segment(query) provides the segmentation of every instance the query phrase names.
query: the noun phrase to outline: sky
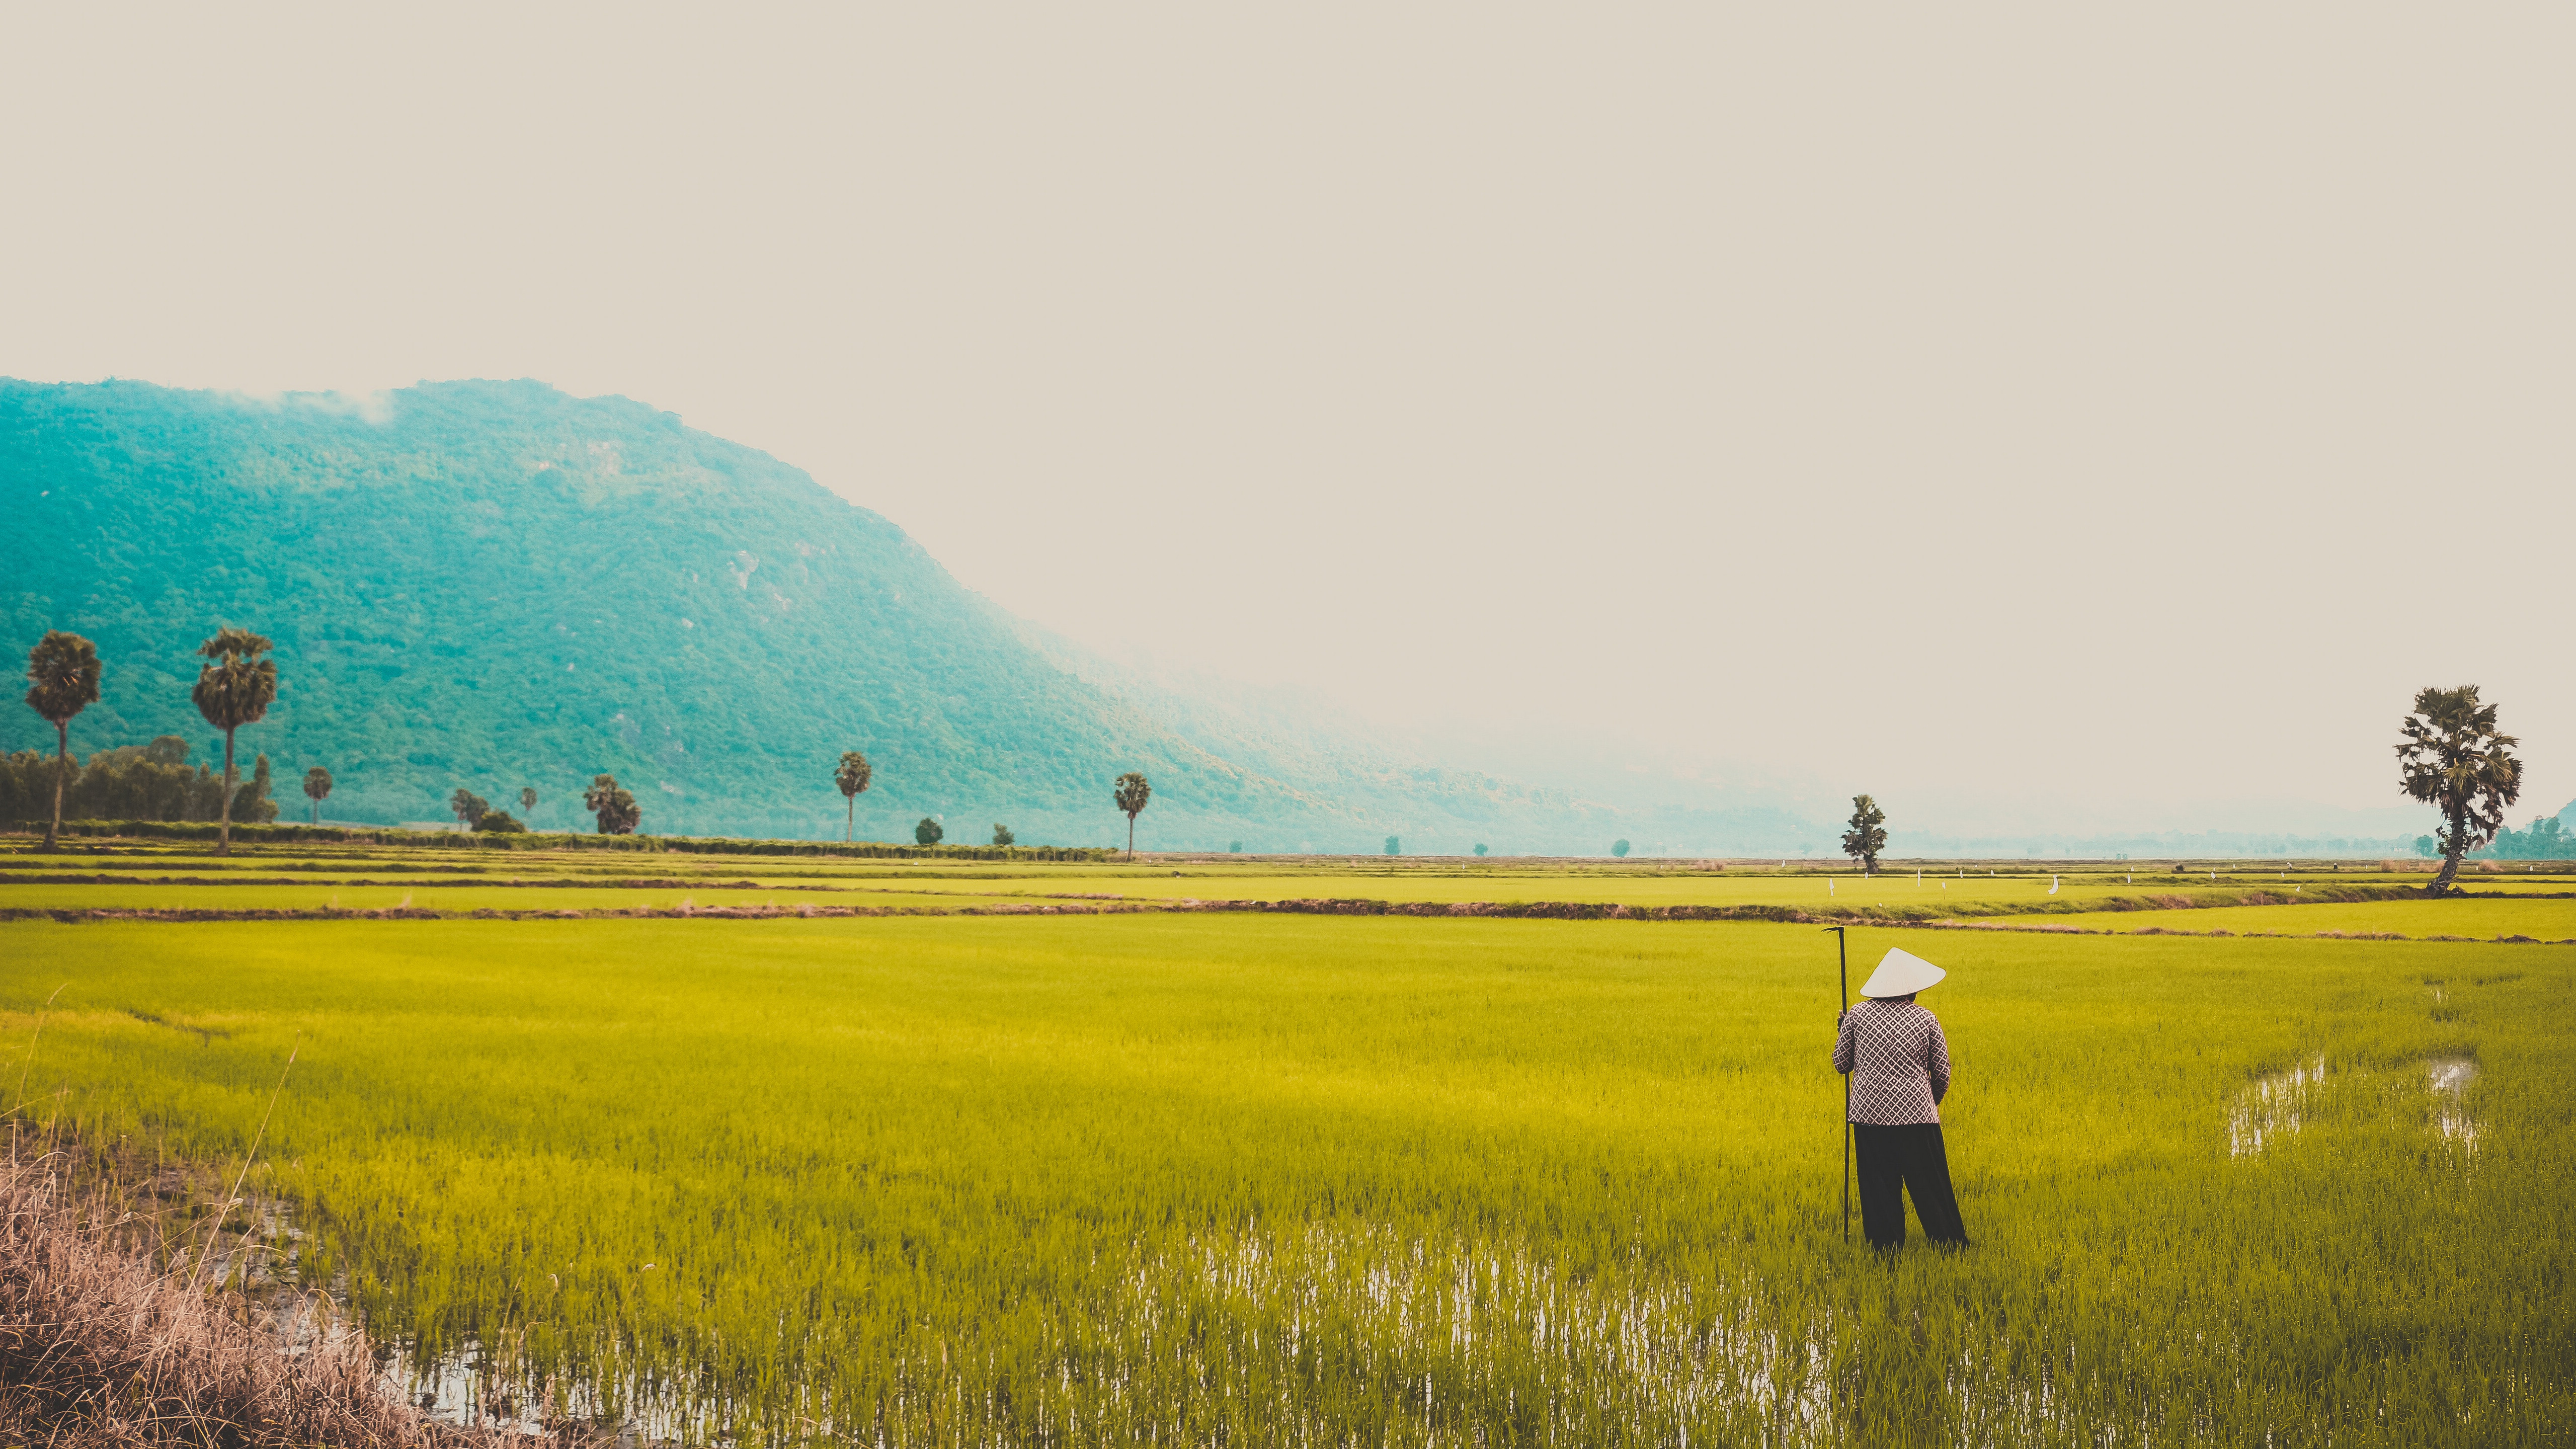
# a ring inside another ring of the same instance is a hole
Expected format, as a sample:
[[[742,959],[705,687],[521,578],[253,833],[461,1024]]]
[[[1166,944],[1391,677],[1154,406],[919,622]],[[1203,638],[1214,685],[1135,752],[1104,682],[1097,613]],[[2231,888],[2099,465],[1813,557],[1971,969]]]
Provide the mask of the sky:
[[[1755,7],[1324,4],[1289,7],[15,7],[0,21],[0,375],[246,390],[381,390],[425,379],[520,376],[642,400],[780,457],[908,529],[964,582],[1015,612],[1109,653],[1317,692],[1421,740],[1583,739],[1646,770],[1794,780],[1964,829],[2172,829],[2402,822],[2391,747],[2415,689],[2475,681],[2523,743],[2526,817],[2576,799],[2575,541],[2576,91],[2562,80],[2576,13],[2556,6]]]

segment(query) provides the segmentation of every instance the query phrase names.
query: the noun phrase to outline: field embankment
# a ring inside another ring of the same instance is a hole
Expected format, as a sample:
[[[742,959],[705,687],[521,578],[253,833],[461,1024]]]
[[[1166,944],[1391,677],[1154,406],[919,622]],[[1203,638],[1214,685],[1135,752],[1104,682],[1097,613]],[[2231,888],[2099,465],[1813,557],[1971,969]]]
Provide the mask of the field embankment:
[[[1005,846],[963,844],[908,845],[895,842],[811,840],[558,832],[481,832],[417,830],[393,826],[338,826],[283,822],[233,823],[229,832],[238,846],[312,845],[376,850],[706,855],[868,860],[963,860],[1037,862],[1083,862],[1108,860],[1117,853],[1107,847]],[[65,820],[57,832],[63,839],[138,840],[211,844],[220,838],[221,826],[207,821]],[[42,822],[19,821],[10,829],[41,834]]]

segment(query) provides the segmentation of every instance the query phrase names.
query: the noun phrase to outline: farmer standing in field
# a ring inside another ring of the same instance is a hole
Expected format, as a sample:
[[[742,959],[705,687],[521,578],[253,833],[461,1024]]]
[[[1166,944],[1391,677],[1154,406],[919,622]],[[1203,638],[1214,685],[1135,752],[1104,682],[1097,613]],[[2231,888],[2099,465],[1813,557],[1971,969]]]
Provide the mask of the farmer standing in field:
[[[1833,1067],[1850,1078],[1848,1117],[1855,1143],[1865,1239],[1875,1247],[1901,1247],[1906,1237],[1903,1194],[1910,1195],[1926,1237],[1936,1243],[1967,1244],[1950,1180],[1937,1109],[1951,1082],[1946,1040],[1936,1017],[1914,1002],[1917,993],[1944,979],[1944,970],[1901,949],[1892,949],[1860,991],[1863,1000],[1840,1015]]]

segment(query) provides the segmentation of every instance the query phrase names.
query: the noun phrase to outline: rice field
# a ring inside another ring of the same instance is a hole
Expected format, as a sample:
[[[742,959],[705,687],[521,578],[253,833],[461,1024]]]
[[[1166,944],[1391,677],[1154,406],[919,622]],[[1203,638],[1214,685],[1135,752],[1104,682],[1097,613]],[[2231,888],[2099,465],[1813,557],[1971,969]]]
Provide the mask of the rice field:
[[[1871,878],[1836,863],[1739,861],[1717,870],[1671,861],[1530,864],[1508,858],[1489,863],[1448,859],[1167,857],[1134,863],[1063,864],[942,859],[790,858],[252,844],[222,858],[195,844],[119,842],[52,856],[0,846],[0,890],[17,891],[9,900],[41,900],[46,890],[93,877],[99,884],[371,886],[394,883],[424,889],[539,886],[886,891],[1033,900],[1069,897],[1139,901],[1353,898],[1396,902],[1621,903],[1636,906],[1781,906],[1800,910],[1901,915],[2064,913],[2160,898],[2229,905],[2266,891],[2288,903],[2304,893],[2397,894],[2421,885],[2429,868],[2388,873],[2369,863],[2223,864],[2177,872],[2167,863],[2066,866],[2014,861],[1892,867]],[[2477,893],[2555,896],[2576,892],[2576,863],[2550,863],[2533,871],[2469,872],[2461,883]]]
[[[2427,902],[2414,894],[2427,871],[2388,872],[2368,863],[2234,864],[2179,870],[2170,863],[2052,867],[2021,863],[1925,865],[1868,875],[1811,862],[1537,864],[1426,859],[1164,857],[1130,864],[754,857],[254,843],[232,858],[209,855],[199,844],[104,842],[68,856],[0,849],[0,911],[179,912],[637,913],[736,910],[812,913],[1087,911],[1142,909],[1456,907],[1513,912],[1557,907],[1784,912],[1829,919],[2150,932],[2385,935],[2426,938],[2569,940],[2564,899],[2576,898],[2576,864],[2465,876],[2474,899]]]
[[[2541,942],[2576,943],[2576,901],[2566,900],[2476,900],[2357,902],[2294,906],[2249,906],[2220,909],[2056,913],[2045,918],[2046,925],[2126,932],[2154,930],[2205,932],[2223,930],[2240,935],[2262,933],[2306,935],[2332,931],[2353,935],[2389,933],[2416,939],[2450,936],[2490,942],[2501,937],[2525,936]],[[2019,924],[2007,918],[1997,924]]]
[[[251,1181],[285,1211],[257,1220],[285,1275],[340,1292],[400,1357],[406,1388],[505,1422],[582,1415],[689,1442],[965,1444],[2547,1444],[2576,1436],[2576,1217],[2571,946],[2260,937],[2255,921],[2479,907],[2576,937],[2576,901],[2368,902],[2099,914],[2117,930],[2166,913],[2231,939],[1853,928],[1854,979],[1897,942],[1951,968],[1935,993],[1958,1073],[1945,1125],[1973,1247],[1882,1256],[1842,1241],[1832,937],[1805,925],[1150,913],[743,920],[365,920],[0,922],[0,1086],[25,1080],[22,1125],[72,1127],[91,1145],[240,1165],[290,1051],[298,1054]],[[1489,900],[1516,878],[1538,899],[1640,900],[1640,889],[1806,892],[1818,877],[1282,871],[1222,871],[1218,884],[1293,882],[1298,896]],[[1210,887],[1146,870],[895,867],[748,878],[848,888],[851,902]],[[457,884],[411,890],[506,905],[712,892]],[[324,879],[292,886],[0,885],[5,902],[67,903],[80,892],[351,892]]]
[[[791,909],[800,904],[950,910],[965,906],[1025,899],[984,893],[908,890],[871,883],[834,890],[829,895],[780,886],[658,885],[612,890],[442,882],[203,885],[192,884],[34,885],[0,882],[0,909],[385,911],[410,908],[443,912],[553,910],[673,909],[682,906],[774,906]]]

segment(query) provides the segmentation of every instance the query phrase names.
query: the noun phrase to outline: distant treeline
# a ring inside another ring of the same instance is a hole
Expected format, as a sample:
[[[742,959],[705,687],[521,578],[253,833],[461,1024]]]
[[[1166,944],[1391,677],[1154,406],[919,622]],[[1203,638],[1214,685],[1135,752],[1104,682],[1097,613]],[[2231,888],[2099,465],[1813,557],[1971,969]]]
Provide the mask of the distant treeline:
[[[292,822],[243,826],[237,817],[233,833],[238,841],[283,844],[302,843],[506,851],[573,850],[640,853],[910,859],[949,859],[1006,862],[1092,862],[1115,858],[1116,850],[1086,847],[939,845],[668,836],[420,831],[391,828],[317,826]],[[217,825],[190,821],[65,819],[60,830],[64,838],[133,838],[208,841],[217,839]]]
[[[2566,829],[2560,818],[2549,816],[2536,816],[2525,830],[2517,832],[2508,827],[2500,831],[2487,848],[2465,852],[2465,859],[2542,860],[2576,859],[2576,832]],[[2434,835],[2419,836],[2414,845],[2417,854],[2431,859],[2441,854],[2440,843]]]
[[[166,822],[217,821],[222,815],[224,780],[215,769],[188,766],[189,745],[178,736],[161,736],[149,744],[98,751],[70,769],[63,804],[65,818]],[[54,754],[23,751],[0,756],[0,821],[41,823],[52,816],[57,764]],[[250,776],[236,787],[232,815],[236,823],[273,821],[280,811],[270,796],[271,768],[267,755],[261,754]]]

